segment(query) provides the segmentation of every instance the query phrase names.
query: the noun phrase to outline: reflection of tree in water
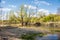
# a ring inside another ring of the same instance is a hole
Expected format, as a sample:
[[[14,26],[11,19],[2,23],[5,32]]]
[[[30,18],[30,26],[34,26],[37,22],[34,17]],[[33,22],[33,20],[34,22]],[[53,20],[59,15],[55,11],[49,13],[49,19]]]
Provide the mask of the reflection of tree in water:
[[[33,25],[37,26],[41,26],[41,23],[39,22],[37,22]]]
[[[54,27],[54,23],[49,23],[50,28],[51,27]]]
[[[2,40],[8,40],[8,38],[2,38]]]

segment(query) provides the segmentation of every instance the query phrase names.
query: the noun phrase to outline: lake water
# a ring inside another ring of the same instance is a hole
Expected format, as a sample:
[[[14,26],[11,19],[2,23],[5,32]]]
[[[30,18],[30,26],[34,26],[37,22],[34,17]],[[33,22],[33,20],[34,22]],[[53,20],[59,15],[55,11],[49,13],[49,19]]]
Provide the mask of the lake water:
[[[49,34],[45,36],[41,38],[42,37],[38,37],[37,40],[58,40],[58,38],[57,34]]]
[[[48,37],[47,38],[51,40],[58,40],[58,38],[57,34],[50,34],[46,36]]]

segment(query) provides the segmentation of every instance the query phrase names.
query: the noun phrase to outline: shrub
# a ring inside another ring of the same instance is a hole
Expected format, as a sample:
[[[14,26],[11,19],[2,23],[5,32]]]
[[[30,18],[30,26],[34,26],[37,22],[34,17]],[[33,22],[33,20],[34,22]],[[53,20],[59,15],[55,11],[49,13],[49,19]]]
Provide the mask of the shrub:
[[[43,35],[43,33],[27,33],[29,34],[25,33],[27,34],[22,34],[21,37],[22,39],[27,40],[34,40],[36,36],[38,36],[42,37]]]

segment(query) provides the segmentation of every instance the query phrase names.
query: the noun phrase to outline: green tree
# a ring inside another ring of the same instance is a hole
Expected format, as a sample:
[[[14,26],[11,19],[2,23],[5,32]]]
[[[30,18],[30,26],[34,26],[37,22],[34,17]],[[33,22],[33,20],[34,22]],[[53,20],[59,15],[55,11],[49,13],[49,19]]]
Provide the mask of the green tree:
[[[9,22],[12,23],[17,23],[17,18],[15,14],[14,15],[14,11],[11,11],[9,17]]]

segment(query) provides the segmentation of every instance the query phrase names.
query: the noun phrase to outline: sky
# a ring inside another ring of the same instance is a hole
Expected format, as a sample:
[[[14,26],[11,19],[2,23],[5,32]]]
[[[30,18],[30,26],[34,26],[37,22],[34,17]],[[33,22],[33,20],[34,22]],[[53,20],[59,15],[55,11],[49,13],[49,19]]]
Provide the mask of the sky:
[[[11,10],[15,10],[13,11],[19,10],[21,5],[25,5],[23,6],[26,7],[28,6],[29,10],[30,9],[36,10],[37,8],[37,11],[41,11],[46,12],[46,14],[52,13],[56,13],[57,12],[57,8],[60,8],[60,0],[0,0],[0,10],[1,12],[1,10],[5,12],[3,13],[6,13],[10,11]],[[1,7],[2,7],[2,8],[1,9]],[[0,13],[0,14],[1,14],[2,13]]]

